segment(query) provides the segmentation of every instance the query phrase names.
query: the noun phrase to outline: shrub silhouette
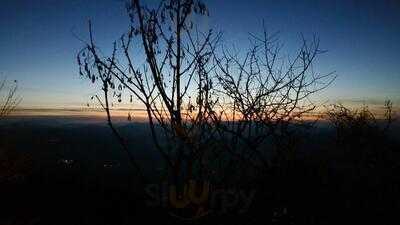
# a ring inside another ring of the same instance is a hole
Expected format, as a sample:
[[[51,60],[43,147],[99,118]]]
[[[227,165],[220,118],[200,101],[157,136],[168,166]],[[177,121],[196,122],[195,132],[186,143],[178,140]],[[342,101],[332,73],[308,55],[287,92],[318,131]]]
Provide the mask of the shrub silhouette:
[[[357,110],[352,110],[340,104],[336,105],[333,105],[331,110],[327,112],[327,118],[334,127],[336,136],[335,139],[338,150],[344,150],[347,159],[362,163],[367,163],[371,165],[380,162],[384,163],[388,161],[389,148],[388,132],[393,121],[392,110],[392,102],[388,100],[385,104],[385,109],[384,118],[380,118],[366,106],[363,107]]]
[[[20,103],[21,99],[20,97],[16,96],[17,91],[18,87],[16,79],[8,88],[8,83],[6,79],[4,78],[0,83],[0,119],[1,119],[9,115],[17,106]]]

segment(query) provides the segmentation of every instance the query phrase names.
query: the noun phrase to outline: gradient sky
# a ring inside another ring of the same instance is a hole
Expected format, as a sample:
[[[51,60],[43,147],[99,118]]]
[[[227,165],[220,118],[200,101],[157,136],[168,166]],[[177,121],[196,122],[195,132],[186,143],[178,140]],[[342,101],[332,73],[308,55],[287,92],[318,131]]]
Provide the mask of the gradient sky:
[[[335,83],[327,90],[321,93],[320,100],[356,102],[364,101],[369,104],[380,103],[388,97],[398,105],[400,101],[400,2],[396,0],[349,0],[313,1],[301,0],[291,1],[257,0],[239,1],[207,0],[210,16],[207,20],[207,25],[223,32],[226,41],[245,46],[247,42],[247,33],[260,31],[263,19],[269,31],[279,31],[281,39],[285,44],[287,50],[300,45],[300,33],[310,38],[314,34],[320,37],[322,48],[328,50],[317,62],[317,69],[322,72],[336,71],[338,77]],[[0,10],[0,76],[5,75],[9,80],[19,80],[20,94],[23,98],[20,108],[67,108],[85,105],[96,90],[85,80],[79,78],[75,57],[76,53],[83,45],[74,35],[87,39],[87,20],[92,19],[98,45],[107,47],[125,31],[128,23],[123,0],[2,0]]]

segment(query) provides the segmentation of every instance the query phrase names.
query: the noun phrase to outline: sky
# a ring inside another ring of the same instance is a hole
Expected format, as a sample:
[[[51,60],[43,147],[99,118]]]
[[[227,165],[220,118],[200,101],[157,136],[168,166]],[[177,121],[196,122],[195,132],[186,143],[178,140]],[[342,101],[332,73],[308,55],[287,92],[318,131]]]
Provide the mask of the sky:
[[[328,51],[319,58],[316,64],[319,72],[326,73],[334,71],[338,77],[331,87],[320,93],[319,100],[324,101],[375,104],[380,104],[386,99],[392,99],[396,105],[400,104],[400,72],[399,68],[400,38],[400,3],[396,0],[336,0],[324,1],[298,0],[294,1],[254,0],[250,1],[226,0],[206,1],[210,12],[206,26],[224,32],[224,40],[246,46],[248,32],[256,33],[261,31],[263,20],[268,31],[279,32],[281,40],[285,45],[285,49],[293,49],[299,46],[301,34],[307,37],[318,36],[321,41],[321,47]],[[24,97],[19,107],[42,109],[83,107],[97,90],[86,80],[79,77],[76,61],[76,54],[84,45],[77,37],[87,39],[87,21],[91,19],[95,32],[96,40],[99,45],[107,47],[127,29],[128,21],[123,0],[2,0],[0,10],[0,75],[10,80],[18,80],[20,96]],[[147,0],[151,3],[157,0]]]

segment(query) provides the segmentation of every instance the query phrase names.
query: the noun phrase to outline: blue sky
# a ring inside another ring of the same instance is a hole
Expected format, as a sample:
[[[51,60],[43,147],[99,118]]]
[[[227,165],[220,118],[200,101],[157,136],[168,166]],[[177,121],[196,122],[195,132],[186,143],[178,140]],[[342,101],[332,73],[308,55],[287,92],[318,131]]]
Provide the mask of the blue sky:
[[[235,42],[237,46],[247,46],[247,32],[260,32],[263,19],[269,31],[279,31],[281,39],[287,50],[291,50],[300,44],[300,34],[303,33],[306,37],[319,36],[322,48],[328,50],[317,62],[317,69],[322,72],[336,71],[338,77],[335,83],[320,95],[320,100],[329,100],[364,101],[374,103],[389,98],[400,103],[400,73],[398,68],[400,48],[400,4],[395,0],[372,1],[367,0],[315,1],[300,0],[292,1],[285,0],[281,1],[258,0],[248,1],[207,1],[211,16],[206,19],[207,26],[223,31],[225,40],[229,43]],[[83,45],[73,34],[83,38],[87,37],[87,20],[92,19],[98,45],[107,47],[125,31],[128,23],[123,0],[37,0],[33,1],[23,0],[4,0],[0,9],[0,74],[19,81],[20,95],[24,98],[21,107],[45,108],[83,106],[88,100],[90,95],[97,92],[88,82],[79,78],[75,61],[75,54]]]

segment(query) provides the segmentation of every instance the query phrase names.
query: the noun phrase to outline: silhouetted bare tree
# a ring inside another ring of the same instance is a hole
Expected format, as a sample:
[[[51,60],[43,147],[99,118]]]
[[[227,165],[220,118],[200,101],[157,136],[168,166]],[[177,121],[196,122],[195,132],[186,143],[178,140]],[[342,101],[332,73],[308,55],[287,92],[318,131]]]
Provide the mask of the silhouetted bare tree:
[[[209,176],[220,164],[225,172],[230,166],[251,164],[256,168],[266,168],[270,164],[267,159],[265,145],[268,139],[272,137],[280,157],[286,157],[296,144],[291,132],[291,126],[302,124],[304,115],[314,110],[316,106],[310,101],[310,96],[327,87],[335,78],[332,73],[324,75],[315,72],[312,65],[316,57],[323,52],[319,48],[319,42],[315,37],[310,43],[303,38],[303,43],[293,60],[286,61],[280,53],[281,45],[277,40],[275,35],[270,36],[264,31],[262,36],[251,35],[251,49],[243,54],[218,47],[222,34],[213,34],[212,30],[202,31],[195,24],[195,19],[208,15],[207,7],[199,0],[164,0],[154,7],[143,6],[139,0],[133,0],[126,5],[130,20],[130,30],[114,43],[110,57],[104,56],[94,41],[92,27],[89,23],[90,40],[78,54],[77,58],[81,75],[100,85],[104,93],[104,97],[95,96],[107,114],[109,125],[126,151],[131,154],[126,145],[124,140],[112,124],[109,99],[110,91],[119,103],[127,96],[131,103],[138,102],[144,106],[155,145],[164,160],[172,182],[181,183],[191,179],[194,172],[199,177]],[[132,162],[139,169],[137,163],[131,155]],[[231,160],[225,160],[231,155]]]
[[[210,148],[213,127],[210,123],[216,99],[211,93],[212,89],[212,80],[209,74],[213,68],[211,58],[221,35],[213,35],[212,29],[202,32],[194,23],[195,18],[209,14],[204,4],[199,1],[187,0],[170,0],[160,1],[157,7],[151,8],[141,5],[140,0],[134,0],[127,4],[127,8],[131,22],[129,31],[121,36],[120,40],[114,43],[111,57],[102,56],[94,42],[92,29],[90,24],[90,41],[79,53],[77,59],[80,66],[80,74],[101,85],[104,93],[104,98],[95,96],[105,110],[107,114],[109,124],[121,143],[125,142],[111,123],[109,92],[121,102],[126,93],[131,103],[138,101],[144,106],[150,126],[152,135],[155,145],[162,156],[174,181],[190,179],[195,166],[202,170],[204,150]],[[136,165],[135,160],[131,157],[132,161]],[[129,152],[125,144],[122,145]]]
[[[1,100],[0,105],[0,119],[5,117],[11,113],[17,106],[20,102],[21,98],[16,95],[18,87],[16,79],[9,87],[9,82],[4,78],[0,83],[0,95],[2,99],[0,99]]]
[[[266,142],[271,141],[276,150],[275,154],[285,158],[293,149],[296,140],[293,136],[291,126],[308,125],[305,121],[305,116],[316,108],[310,97],[331,84],[335,78],[334,73],[321,74],[314,71],[313,64],[318,55],[324,52],[319,47],[319,40],[315,38],[310,42],[303,38],[302,44],[292,60],[286,60],[281,53],[282,46],[276,34],[269,35],[265,28],[261,36],[250,34],[250,49],[246,52],[234,51],[223,48],[221,56],[213,55],[217,68],[216,76],[219,81],[218,91],[224,103],[219,105],[224,122],[219,124],[219,128],[223,130],[225,134],[231,140],[224,142],[230,144],[226,147],[231,153],[248,162],[252,162],[253,166],[264,168],[268,168],[271,163],[267,158],[266,154],[272,151],[266,151]]]

